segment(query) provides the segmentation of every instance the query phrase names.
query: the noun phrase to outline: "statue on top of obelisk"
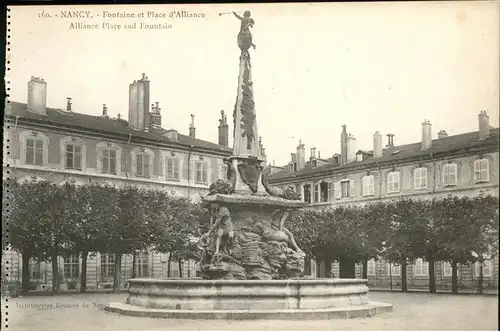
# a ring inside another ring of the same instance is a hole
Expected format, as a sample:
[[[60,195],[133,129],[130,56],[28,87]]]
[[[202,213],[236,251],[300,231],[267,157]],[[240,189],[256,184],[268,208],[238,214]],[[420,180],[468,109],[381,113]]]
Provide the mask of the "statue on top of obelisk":
[[[242,52],[247,52],[250,47],[257,48],[253,42],[252,35],[249,29],[255,25],[255,21],[251,17],[250,11],[246,10],[243,14],[243,16],[241,16],[235,12],[233,12],[234,16],[238,18],[241,22],[240,31],[238,35],[238,45]]]

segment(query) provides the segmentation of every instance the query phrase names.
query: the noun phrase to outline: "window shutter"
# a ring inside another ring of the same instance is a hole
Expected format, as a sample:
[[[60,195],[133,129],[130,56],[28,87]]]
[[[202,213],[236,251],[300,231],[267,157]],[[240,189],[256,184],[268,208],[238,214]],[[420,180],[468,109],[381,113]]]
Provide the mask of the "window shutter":
[[[42,165],[43,163],[43,140],[38,139],[36,140],[35,141],[35,164],[38,165]]]
[[[334,198],[334,192],[335,192],[334,188],[334,184],[333,182],[329,182],[328,185],[328,200],[333,200]]]
[[[419,188],[420,186],[420,169],[418,168],[414,170],[414,186],[415,188]]]
[[[115,172],[116,174],[116,151],[112,150],[110,150],[109,153],[109,164],[110,172],[114,174]]]
[[[99,152],[101,168],[101,172],[103,172],[107,171],[106,162],[105,163],[106,157],[106,150],[102,150]]]
[[[82,147],[80,146],[75,146],[74,165],[75,169],[80,170],[82,169]]]
[[[26,158],[25,162],[29,164],[34,164],[34,141],[35,140],[27,138],[29,139],[26,139]]]
[[[356,184],[355,180],[352,180],[351,178],[350,183],[350,196],[356,196]]]
[[[339,182],[335,182],[334,185],[334,189],[335,199],[340,199],[341,197],[341,183]]]
[[[148,154],[144,154],[142,155],[143,159],[144,167],[143,176],[150,177],[150,156]]]
[[[176,179],[180,179],[180,173],[179,175],[180,169],[180,160],[178,159],[174,159],[173,166],[174,169],[173,173],[173,177]]]

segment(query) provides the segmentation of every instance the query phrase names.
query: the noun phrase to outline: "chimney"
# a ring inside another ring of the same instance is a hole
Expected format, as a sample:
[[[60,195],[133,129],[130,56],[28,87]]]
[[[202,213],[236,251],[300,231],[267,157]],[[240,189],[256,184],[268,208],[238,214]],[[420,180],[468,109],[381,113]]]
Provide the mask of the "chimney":
[[[316,147],[315,149],[314,147],[310,149],[310,158],[312,159],[316,158]]]
[[[346,125],[342,125],[341,142],[341,163],[342,165],[347,163],[347,145],[348,135],[346,129]]]
[[[47,84],[43,78],[37,77],[32,76],[28,84],[28,104],[27,106],[29,111],[36,113],[45,115],[46,113]]]
[[[321,159],[320,155],[320,151],[318,151],[318,159]]]
[[[221,117],[219,120],[218,133],[219,141],[219,145],[223,146],[228,147],[228,136],[229,134],[227,121],[227,117],[224,113],[224,110],[221,110]]]
[[[387,134],[388,140],[388,142],[386,146],[387,148],[391,148],[394,147],[394,134]]]
[[[161,128],[161,115],[160,111],[161,109],[159,106],[159,102],[155,102],[155,104],[151,104],[151,111],[149,114],[150,124],[150,129],[157,128],[157,129]]]
[[[147,76],[143,73],[141,79],[130,84],[129,91],[129,125],[132,129],[140,131],[149,131],[149,126],[150,122],[149,117],[149,111],[150,87],[150,83]]]
[[[195,138],[195,134],[196,130],[194,123],[194,121],[195,115],[193,114],[189,115],[191,116],[191,123],[189,127],[189,136],[193,138]]]
[[[448,136],[447,132],[444,130],[442,130],[438,132],[438,139],[444,138]]]
[[[489,137],[490,131],[489,121],[489,117],[486,112],[487,111],[481,111],[478,116],[479,122],[479,139],[484,139],[488,137]]]
[[[295,153],[291,153],[291,162],[296,163],[297,161],[296,155],[298,154]]]
[[[357,153],[356,144],[356,139],[353,135],[349,134],[347,138],[347,163],[353,162],[356,161],[356,151]]]
[[[297,153],[296,152],[297,162],[297,170],[300,170],[304,168],[305,166],[305,145],[303,144],[302,143],[300,139],[299,144],[296,149]]]
[[[430,148],[432,144],[432,140],[431,123],[427,120],[425,120],[422,124],[422,133],[421,150],[425,150]]]
[[[381,157],[382,155],[382,136],[379,131],[376,131],[373,135],[373,157],[376,158]]]
[[[67,102],[66,111],[71,112],[72,110],[71,105],[72,107],[71,98],[72,97],[67,97],[66,100],[67,98]]]
[[[102,115],[104,117],[108,117],[107,107],[106,104],[103,104]]]

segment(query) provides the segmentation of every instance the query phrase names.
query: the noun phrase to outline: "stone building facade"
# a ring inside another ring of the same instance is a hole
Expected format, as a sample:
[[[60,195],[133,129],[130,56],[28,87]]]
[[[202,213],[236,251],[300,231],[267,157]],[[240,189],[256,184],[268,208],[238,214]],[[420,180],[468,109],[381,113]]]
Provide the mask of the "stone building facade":
[[[295,153],[291,153],[291,160],[282,170],[271,175],[269,180],[271,184],[283,187],[293,186],[299,191],[310,209],[317,209],[342,205],[362,205],[372,202],[392,200],[403,196],[421,199],[428,199],[450,195],[473,196],[481,194],[499,196],[499,129],[490,127],[488,115],[482,110],[478,116],[478,131],[449,136],[444,131],[440,131],[436,138],[432,138],[432,124],[427,120],[422,123],[422,139],[418,142],[402,145],[394,145],[394,134],[387,134],[387,145],[383,147],[381,132],[375,132],[373,136],[373,145],[370,150],[357,150],[355,137],[347,132],[346,126],[342,126],[341,141],[341,152],[327,159],[317,158],[312,148],[309,160],[305,160],[305,146],[300,142]],[[389,272],[388,265],[385,261],[370,261],[368,268],[368,279],[372,285],[388,285],[392,276],[394,284],[398,282],[399,267],[393,266],[395,272]],[[426,286],[428,282],[428,266],[426,262],[418,260],[416,264],[408,266],[408,286]],[[473,286],[477,281],[479,273],[477,265],[460,267],[459,280],[463,286]],[[486,286],[496,287],[498,280],[498,255],[484,267]],[[436,272],[438,286],[447,287],[451,282],[451,269],[447,263],[437,263]],[[318,276],[324,275],[324,266],[318,265],[315,272]],[[338,264],[334,264],[332,273],[338,276]],[[359,265],[357,273],[361,276],[362,269]]]
[[[61,184],[73,179],[78,185],[94,182],[106,182],[119,186],[127,184],[141,187],[163,189],[180,196],[188,197],[195,202],[208,192],[209,184],[227,175],[223,159],[231,154],[232,150],[228,145],[229,130],[224,113],[219,121],[218,133],[219,143],[213,143],[196,138],[193,114],[187,136],[174,129],[166,129],[162,127],[159,103],[150,104],[149,90],[150,82],[144,73],[140,79],[130,84],[128,122],[120,117],[110,118],[105,104],[101,116],[92,116],[76,112],[69,97],[66,109],[49,108],[46,104],[47,94],[47,82],[40,78],[32,77],[28,84],[28,103],[10,101],[5,108],[4,142],[4,153],[3,170],[4,178],[12,178],[22,181],[34,176],[39,179]],[[114,256],[105,254],[99,254],[88,259],[87,276],[89,288],[109,287],[112,283]],[[168,255],[144,251],[137,254],[136,273],[137,277],[167,277]],[[61,258],[59,262],[62,288],[79,286],[81,263],[79,257]],[[51,267],[49,262],[33,263],[30,271],[34,290],[49,290],[51,285]],[[5,260],[9,260],[10,269],[9,280],[21,280],[21,258],[16,252],[9,251],[3,254],[2,270],[5,266]],[[191,261],[180,266],[174,260],[171,265],[172,276],[180,276],[180,267],[184,276],[196,276],[195,263]],[[125,256],[122,261],[122,280],[132,276],[132,256]]]

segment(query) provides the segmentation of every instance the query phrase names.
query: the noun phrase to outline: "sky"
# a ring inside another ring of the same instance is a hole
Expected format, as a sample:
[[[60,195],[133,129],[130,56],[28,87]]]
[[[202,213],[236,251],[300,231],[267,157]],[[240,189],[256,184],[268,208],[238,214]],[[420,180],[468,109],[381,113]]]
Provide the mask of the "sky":
[[[421,123],[427,119],[432,123],[433,138],[441,130],[456,134],[478,130],[478,113],[485,109],[490,116],[490,125],[499,127],[500,4],[496,2],[400,2],[380,3],[255,4],[213,5],[57,6],[11,7],[9,67],[5,80],[9,83],[11,100],[21,102],[27,101],[27,83],[32,75],[47,80],[47,107],[65,109],[66,97],[72,97],[72,111],[100,116],[104,102],[110,116],[128,118],[128,85],[146,73],[151,83],[150,102],[160,102],[163,127],[188,134],[190,114],[195,114],[196,138],[217,142],[220,111],[225,110],[232,128],[232,115],[237,89],[239,51],[236,41],[240,23],[233,15],[218,15],[225,12],[250,10],[256,23],[252,31],[257,50],[251,52],[258,129],[269,161],[279,165],[286,165],[300,140],[305,144],[307,157],[312,146],[326,158],[340,151],[341,125],[347,125],[347,131],[356,137],[358,149],[372,149],[374,131],[384,134],[393,133],[395,145],[421,141]],[[159,15],[180,10],[205,14],[205,18],[128,18],[103,18],[103,11],[125,13],[154,12]],[[104,30],[101,26],[105,21],[114,24],[146,23],[151,24],[168,23],[172,28],[161,30]],[[60,10],[87,10],[93,16],[89,19],[64,19]],[[70,30],[70,22],[100,24],[99,30]],[[53,17],[39,18],[41,11]]]

